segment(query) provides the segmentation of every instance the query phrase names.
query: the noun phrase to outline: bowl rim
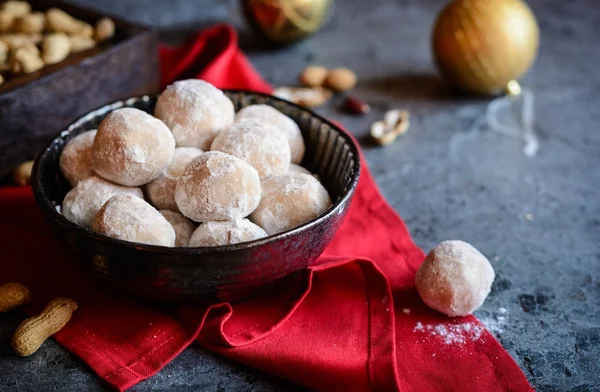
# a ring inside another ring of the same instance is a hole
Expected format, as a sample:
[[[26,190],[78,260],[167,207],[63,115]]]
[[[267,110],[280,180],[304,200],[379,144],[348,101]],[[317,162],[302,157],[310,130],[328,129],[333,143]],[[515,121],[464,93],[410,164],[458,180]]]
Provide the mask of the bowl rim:
[[[96,113],[107,108],[111,111],[140,100],[147,101],[160,94],[148,94],[131,97],[103,105],[87,113],[71,123],[57,134],[40,152],[36,157],[32,171],[31,182],[33,192],[39,208],[45,208],[54,219],[67,228],[77,231],[106,245],[123,247],[133,250],[171,255],[197,255],[209,253],[223,253],[248,249],[265,245],[296,235],[318,225],[335,214],[339,214],[344,206],[350,201],[357,186],[361,171],[360,152],[355,139],[346,131],[324,117],[305,107],[269,94],[241,89],[222,89],[223,92],[235,94],[248,94],[271,99],[296,108],[325,123],[337,132],[346,141],[355,157],[354,162],[352,177],[349,185],[335,202],[324,212],[315,218],[298,226],[288,230],[256,240],[212,247],[171,247],[145,244],[117,239],[103,235],[70,221],[56,209],[56,205],[48,196],[43,186],[39,167],[41,159],[49,153],[52,146],[61,139],[65,139],[72,131],[74,126]]]

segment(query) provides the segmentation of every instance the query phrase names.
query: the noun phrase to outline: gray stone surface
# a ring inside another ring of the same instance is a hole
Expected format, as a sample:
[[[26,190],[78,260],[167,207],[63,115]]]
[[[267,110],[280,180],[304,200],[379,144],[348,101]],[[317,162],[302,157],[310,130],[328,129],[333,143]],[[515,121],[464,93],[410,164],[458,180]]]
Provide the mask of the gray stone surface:
[[[537,127],[541,143],[539,155],[531,160],[522,155],[520,141],[490,131],[479,124],[489,100],[458,95],[438,80],[429,49],[430,29],[443,0],[368,1],[338,0],[329,24],[318,34],[294,46],[277,50],[267,50],[246,31],[235,1],[181,0],[72,0],[161,28],[164,39],[175,40],[215,21],[228,20],[241,29],[241,43],[258,70],[274,85],[294,83],[298,71],[310,63],[350,66],[361,76],[356,93],[371,103],[374,110],[364,118],[341,114],[339,98],[317,111],[340,122],[364,141],[369,125],[388,108],[405,107],[412,112],[411,128],[406,136],[384,149],[363,144],[365,155],[382,192],[407,223],[417,244],[426,250],[444,239],[462,239],[471,243],[490,258],[498,275],[491,295],[477,314],[492,330],[539,391],[600,391],[600,122],[600,81],[598,39],[600,32],[600,3],[595,0],[529,0],[539,20],[542,36],[538,60],[522,84],[535,90]],[[0,388],[7,390],[96,390],[105,388],[81,362],[51,341],[31,359],[17,359],[10,354],[9,337],[22,316],[10,314],[0,315]],[[271,391],[301,389],[220,358],[197,348],[190,348],[154,377],[137,385],[133,390],[230,390]]]

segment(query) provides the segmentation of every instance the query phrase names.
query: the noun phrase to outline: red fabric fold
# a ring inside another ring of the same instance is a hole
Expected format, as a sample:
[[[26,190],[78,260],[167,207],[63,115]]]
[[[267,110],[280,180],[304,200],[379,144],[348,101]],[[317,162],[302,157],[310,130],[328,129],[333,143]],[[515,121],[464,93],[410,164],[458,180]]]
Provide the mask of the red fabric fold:
[[[194,341],[221,355],[317,390],[386,391],[532,391],[531,387],[521,371],[508,354],[474,317],[449,319],[425,307],[414,290],[414,274],[424,255],[414,244],[404,224],[382,197],[363,159],[363,171],[349,213],[337,235],[320,259],[304,273],[263,295],[235,305],[223,303],[208,307],[162,307],[119,296],[85,273],[57,244],[40,216],[29,188],[0,188],[0,244],[5,252],[1,258],[4,272],[0,282],[19,281],[31,288],[35,301],[25,310],[37,313],[50,298],[61,295],[73,297],[80,305],[71,322],[55,336],[56,340],[83,360],[102,378],[118,389],[124,390],[151,376]],[[161,48],[164,85],[182,76],[203,78],[221,88],[242,88],[266,92],[271,89],[252,68],[238,48],[235,32],[228,26],[217,26],[199,34],[191,44],[177,48]]]

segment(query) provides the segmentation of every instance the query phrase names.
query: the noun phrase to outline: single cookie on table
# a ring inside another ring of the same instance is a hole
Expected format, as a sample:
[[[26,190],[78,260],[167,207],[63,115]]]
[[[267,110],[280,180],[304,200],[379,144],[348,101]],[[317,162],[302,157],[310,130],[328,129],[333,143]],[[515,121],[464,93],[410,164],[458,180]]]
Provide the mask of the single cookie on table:
[[[67,193],[62,203],[61,212],[68,220],[85,227],[90,227],[95,216],[107,200],[116,195],[121,194],[131,194],[143,200],[143,194],[141,189],[136,187],[128,187],[115,184],[95,176],[92,176],[82,180],[72,189]]]
[[[219,151],[210,151],[202,154],[190,162],[177,182],[175,198],[179,211],[192,220],[198,222],[232,220],[240,219],[250,214],[259,205],[261,194],[261,187],[258,172],[249,164],[238,158]]]
[[[273,126],[256,120],[243,120],[233,124],[230,128],[221,132],[214,140],[211,146],[211,151],[220,151],[238,157],[253,166],[258,172],[261,179],[266,179],[273,175],[282,174],[288,171],[290,163],[290,149],[285,135]]]
[[[92,226],[92,230],[98,233],[117,239],[138,243],[170,247],[175,245],[176,234],[172,226],[167,219],[148,203],[141,199],[129,194],[122,194],[114,196],[108,200],[98,212],[95,218]]]
[[[202,223],[193,233],[189,243],[189,247],[208,247],[234,244],[251,241],[266,237],[267,233],[260,227],[246,219],[240,219],[233,221],[215,221]]]
[[[232,102],[223,92],[211,84],[201,80],[191,79],[178,81],[168,86],[164,92],[158,98],[154,114],[158,118],[162,120],[172,131],[178,147],[195,147],[204,150],[208,150],[212,141],[217,134],[231,125],[234,120],[235,110]]]
[[[175,141],[171,132],[164,123],[145,112],[134,108],[122,108],[109,113],[100,124],[92,148],[92,160],[94,169],[99,176],[121,185],[136,186],[146,184],[160,175],[165,169],[172,159],[175,147]]]
[[[174,230],[176,235],[175,244],[176,247],[187,247],[190,239],[196,227],[190,220],[183,215],[181,213],[169,210],[158,210],[169,222],[172,226]]]
[[[454,240],[452,241],[444,241],[431,250],[417,272],[416,277],[416,287],[423,302],[433,309],[452,317],[457,316],[464,316],[470,314],[482,305],[490,291],[495,275],[493,268],[487,258],[471,245],[462,241]]]
[[[94,171],[92,163],[92,155],[91,150],[97,130],[91,130],[79,134],[68,142],[63,149],[59,161],[59,166],[63,175],[72,187],[76,186],[79,181],[94,175]]]
[[[289,168],[289,172],[293,172],[307,174],[312,175],[312,173],[310,171],[303,167],[299,165],[291,163]]]
[[[235,119],[237,121],[248,119],[256,120],[265,123],[270,124],[285,134],[289,144],[291,153],[291,162],[297,164],[301,162],[304,156],[305,150],[305,144],[300,129],[294,120],[284,114],[273,107],[265,104],[249,105],[243,108],[236,114]]]
[[[146,185],[146,194],[152,205],[158,209],[163,209],[177,211],[178,209],[175,199],[175,191],[177,180],[183,173],[187,164],[204,152],[199,149],[191,147],[179,147],[175,149],[172,161],[161,175]]]
[[[286,174],[272,177],[262,182],[262,196],[260,204],[250,216],[250,220],[260,226],[270,235],[288,230],[314,219],[328,209],[332,203],[327,191],[318,180],[311,175],[302,173],[291,172]]]

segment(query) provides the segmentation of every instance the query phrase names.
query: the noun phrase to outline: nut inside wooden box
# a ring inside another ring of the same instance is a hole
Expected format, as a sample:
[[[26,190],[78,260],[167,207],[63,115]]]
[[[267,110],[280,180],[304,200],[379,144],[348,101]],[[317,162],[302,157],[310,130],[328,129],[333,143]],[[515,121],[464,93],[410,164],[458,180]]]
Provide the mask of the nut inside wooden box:
[[[70,54],[66,59],[56,64],[46,66],[35,73],[9,76],[0,87],[0,176],[7,174],[23,160],[30,159],[54,136],[71,122],[88,112],[107,103],[131,96],[154,93],[158,91],[159,76],[157,35],[147,28],[91,10],[82,8],[58,1],[34,1],[30,2],[33,11],[43,11],[54,7],[62,10],[74,17],[93,25],[103,17],[109,16],[115,22],[115,35],[110,39],[82,52]]]

